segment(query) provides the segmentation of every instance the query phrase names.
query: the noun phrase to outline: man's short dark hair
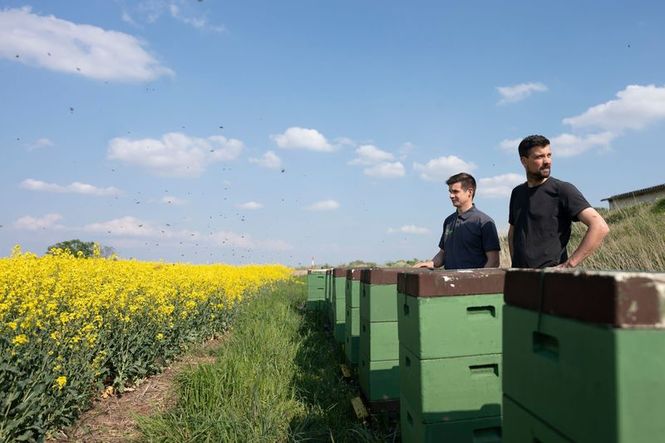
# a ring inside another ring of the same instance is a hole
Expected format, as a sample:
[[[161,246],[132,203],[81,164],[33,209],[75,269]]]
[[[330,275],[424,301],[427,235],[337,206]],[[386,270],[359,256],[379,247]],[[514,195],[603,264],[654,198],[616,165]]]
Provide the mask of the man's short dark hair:
[[[472,189],[472,197],[475,197],[475,192],[477,188],[476,185],[476,181],[474,177],[467,173],[461,172],[450,177],[445,183],[449,186],[455,183],[461,183],[462,189],[466,191],[470,188]]]
[[[541,135],[531,135],[524,138],[520,143],[518,148],[519,156],[522,157],[528,157],[530,149],[537,147],[544,147],[550,145],[550,141],[545,137]]]

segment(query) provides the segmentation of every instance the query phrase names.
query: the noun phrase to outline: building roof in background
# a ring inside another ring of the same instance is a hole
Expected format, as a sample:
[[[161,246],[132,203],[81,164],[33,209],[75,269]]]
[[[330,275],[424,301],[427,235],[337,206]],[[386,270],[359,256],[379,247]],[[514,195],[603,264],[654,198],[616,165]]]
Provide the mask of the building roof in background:
[[[663,190],[665,190],[665,184],[662,184],[654,186],[637,190],[619,194],[602,199],[601,201],[606,201],[638,196],[647,194]]]

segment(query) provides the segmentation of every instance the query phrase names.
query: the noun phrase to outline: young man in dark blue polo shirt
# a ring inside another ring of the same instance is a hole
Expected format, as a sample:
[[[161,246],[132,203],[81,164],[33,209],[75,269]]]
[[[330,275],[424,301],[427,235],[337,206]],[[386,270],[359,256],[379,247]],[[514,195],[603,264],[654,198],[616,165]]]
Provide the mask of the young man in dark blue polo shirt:
[[[449,196],[453,205],[458,210],[445,219],[443,226],[443,232],[439,244],[440,251],[429,261],[417,263],[414,267],[433,268],[438,268],[442,266],[446,269],[465,269],[499,267],[499,256],[500,246],[496,227],[492,218],[476,208],[473,202],[476,189],[476,181],[470,174],[460,173],[450,177],[446,182],[449,188]]]

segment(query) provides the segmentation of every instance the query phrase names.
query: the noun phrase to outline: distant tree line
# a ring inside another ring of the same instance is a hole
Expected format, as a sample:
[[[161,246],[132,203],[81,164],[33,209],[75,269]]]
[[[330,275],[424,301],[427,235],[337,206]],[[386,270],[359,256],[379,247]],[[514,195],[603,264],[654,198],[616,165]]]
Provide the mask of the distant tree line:
[[[114,248],[109,246],[99,245],[94,242],[81,241],[80,239],[73,239],[54,244],[48,247],[46,253],[51,255],[55,249],[59,249],[68,251],[75,257],[89,258],[94,256],[96,244],[99,248],[100,256],[104,258],[109,258],[115,254]]]
[[[393,268],[402,267],[410,267],[422,260],[415,258],[412,259],[402,259],[395,261],[389,261],[382,264],[376,264],[378,263],[362,260],[354,260],[350,262],[341,264],[333,265],[326,263],[315,266],[320,269],[339,268],[361,268],[372,267],[370,268],[383,267]]]

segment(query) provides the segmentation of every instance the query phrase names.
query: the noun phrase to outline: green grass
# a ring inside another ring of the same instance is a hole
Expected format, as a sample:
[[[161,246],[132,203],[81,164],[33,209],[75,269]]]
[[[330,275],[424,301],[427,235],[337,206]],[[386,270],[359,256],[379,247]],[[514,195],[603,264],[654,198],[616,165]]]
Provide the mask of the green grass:
[[[244,305],[237,317],[227,340],[220,350],[215,363],[201,366],[181,376],[178,382],[178,403],[171,411],[158,417],[142,419],[140,424],[144,441],[177,442],[263,442],[300,441],[368,442],[393,440],[387,424],[377,426],[372,431],[357,422],[350,405],[350,399],[355,396],[353,388],[341,379],[338,354],[313,314],[303,312],[300,307],[305,299],[303,284],[293,280],[255,298]]]
[[[608,210],[603,209],[599,211],[610,227],[610,231],[603,244],[593,255],[589,257],[579,266],[583,269],[603,270],[665,272],[665,199],[661,199],[653,204],[643,204],[627,208]],[[574,251],[586,231],[586,227],[581,223],[574,223],[571,240],[568,246],[569,255]],[[511,266],[508,251],[507,240],[504,236],[501,240],[501,265],[506,267]]]

